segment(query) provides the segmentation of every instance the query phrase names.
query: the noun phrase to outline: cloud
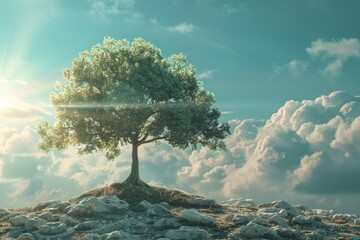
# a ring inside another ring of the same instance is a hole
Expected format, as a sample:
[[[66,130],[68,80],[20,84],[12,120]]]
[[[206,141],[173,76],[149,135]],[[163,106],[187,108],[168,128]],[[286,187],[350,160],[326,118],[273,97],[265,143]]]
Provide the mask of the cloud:
[[[246,13],[248,12],[248,8],[246,3],[241,3],[237,5],[228,4],[224,4],[221,9],[222,12],[225,12],[230,14],[241,13]]]
[[[297,60],[293,60],[288,63],[284,65],[280,66],[276,65],[274,67],[274,72],[278,74],[279,74],[285,71],[288,72],[293,75],[296,76],[306,71],[308,67],[308,65],[305,61]]]
[[[168,29],[168,31],[175,33],[185,34],[193,32],[196,28],[197,30],[197,26],[194,25],[190,23],[191,24],[186,23],[182,23],[180,24],[166,28]]]
[[[201,80],[208,79],[214,78],[213,77],[215,70],[208,70],[206,71],[205,71],[199,74],[198,78]]]
[[[348,58],[355,57],[357,58],[360,57],[360,44],[358,39],[354,38],[345,39],[328,41],[320,39],[316,40],[317,41],[312,42],[311,47],[306,48],[307,53],[314,57],[321,57],[327,62],[326,66],[323,70],[323,73],[326,74],[335,75],[341,72],[341,69],[344,63]]]
[[[121,15],[128,21],[133,22],[135,22],[142,18],[142,14],[138,13],[139,12],[134,11],[134,7],[136,0],[90,0],[90,14],[95,17],[100,17],[101,19],[105,19],[105,20],[112,16],[116,16]]]

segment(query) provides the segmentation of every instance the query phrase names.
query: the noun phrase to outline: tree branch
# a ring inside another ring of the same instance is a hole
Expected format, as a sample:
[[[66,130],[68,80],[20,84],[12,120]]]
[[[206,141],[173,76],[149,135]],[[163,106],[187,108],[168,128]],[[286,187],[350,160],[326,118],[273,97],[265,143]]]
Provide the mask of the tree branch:
[[[159,140],[165,139],[165,137],[163,136],[159,137],[155,137],[151,139],[145,141],[139,142],[140,144],[139,145],[147,143],[149,143]]]

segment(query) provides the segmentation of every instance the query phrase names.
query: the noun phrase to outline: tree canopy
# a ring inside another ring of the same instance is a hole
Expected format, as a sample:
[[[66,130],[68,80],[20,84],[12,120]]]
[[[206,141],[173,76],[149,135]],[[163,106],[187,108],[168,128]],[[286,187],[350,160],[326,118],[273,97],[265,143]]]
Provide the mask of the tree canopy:
[[[106,152],[106,157],[111,160],[120,155],[120,147],[129,144],[133,146],[133,161],[132,168],[138,168],[138,164],[134,167],[134,157],[137,162],[137,150],[140,145],[160,140],[164,140],[173,146],[184,149],[190,146],[195,147],[199,144],[214,149],[226,147],[223,140],[229,133],[229,125],[225,123],[219,123],[220,112],[214,105],[214,95],[204,89],[197,77],[194,66],[188,63],[184,55],[178,54],[164,58],[158,48],[140,38],[136,39],[131,43],[125,40],[117,40],[107,37],[102,44],[95,45],[90,52],[86,51],[80,53],[79,58],[74,60],[71,68],[65,70],[64,75],[68,83],[50,96],[55,110],[56,118],[54,125],[44,121],[39,124],[38,131],[41,136],[39,147],[48,152],[56,149],[61,150],[71,146],[77,146],[79,154],[92,153],[100,151]],[[138,176],[133,176],[131,181],[137,185],[140,180]]]

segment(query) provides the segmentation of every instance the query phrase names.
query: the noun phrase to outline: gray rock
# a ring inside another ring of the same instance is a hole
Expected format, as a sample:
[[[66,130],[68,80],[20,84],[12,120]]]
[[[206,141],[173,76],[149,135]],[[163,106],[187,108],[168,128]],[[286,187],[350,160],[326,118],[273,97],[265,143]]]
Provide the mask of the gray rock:
[[[253,199],[247,199],[239,198],[237,199],[231,199],[221,202],[221,206],[222,205],[233,207],[255,207],[256,205],[256,204]]]
[[[35,206],[34,210],[41,210],[45,208],[49,208],[53,207],[58,204],[62,203],[62,201],[58,200],[51,200],[44,202],[40,203]]]
[[[35,240],[35,237],[30,233],[24,233],[20,235],[17,239],[18,240]]]
[[[108,240],[120,240],[118,239],[125,240],[140,240],[140,237],[133,235],[130,234],[126,232],[122,231],[115,231],[104,235],[103,238],[103,239]]]
[[[179,228],[181,225],[176,219],[172,218],[161,218],[161,219],[154,223],[153,226],[153,227],[161,229],[174,228]]]
[[[332,216],[331,220],[334,222],[338,221],[341,222],[353,223],[356,218],[357,220],[357,216],[356,215],[348,214],[336,214]]]
[[[268,221],[265,219],[259,218],[255,218],[248,223],[251,223],[264,226],[267,227],[268,225]]]
[[[43,219],[49,222],[53,222],[56,221],[55,216],[54,218],[53,214],[49,213],[44,213],[40,215],[39,214],[39,218]]]
[[[129,204],[113,195],[112,196],[94,197],[93,196],[87,197],[81,200],[76,204],[68,207],[65,211],[66,211],[68,215],[76,217],[95,216],[107,214],[117,214],[126,212],[129,208]]]
[[[287,220],[283,218],[279,215],[275,215],[271,217],[268,220],[269,223],[273,223],[279,226],[286,228],[290,228],[288,220]]]
[[[277,238],[277,234],[276,233],[273,229],[260,225],[254,223],[250,223],[245,226],[240,227],[240,235],[250,238],[268,238],[272,239]]]
[[[66,231],[67,229],[66,225],[62,223],[56,222],[51,222],[53,223],[48,223],[40,227],[39,232],[40,234],[47,235],[53,235],[62,233]]]
[[[258,216],[264,218],[268,219],[269,218],[273,216],[278,215],[282,217],[287,217],[288,215],[287,211],[283,209],[279,208],[271,207],[268,207],[264,208],[260,208],[257,213]]]
[[[252,220],[255,218],[252,216],[243,215],[235,213],[231,214],[230,214],[225,217],[225,220],[233,223],[238,225],[242,225],[247,224]]]
[[[197,198],[193,199],[192,199],[187,203],[194,207],[202,208],[215,207],[220,205],[216,202],[216,201],[212,199]]]
[[[295,230],[291,228],[286,228],[279,226],[275,226],[277,227],[273,227],[273,230],[280,236],[286,239],[299,239],[300,234]]]
[[[110,233],[119,230],[128,229],[133,225],[135,225],[139,222],[133,218],[124,218],[126,219],[122,219],[114,223],[104,225],[97,229],[96,232],[99,234]]]
[[[297,224],[302,225],[311,225],[315,223],[316,221],[314,217],[315,216],[304,216],[300,215],[298,216],[293,218],[292,221]]]
[[[164,204],[152,204],[145,200],[143,200],[139,205],[146,209],[146,215],[147,217],[156,216],[170,216],[170,211],[168,210],[168,206],[166,207],[165,208]]]
[[[15,216],[9,219],[10,224],[13,226],[21,226],[25,225],[25,223],[31,218],[25,215],[18,215],[16,216]]]
[[[60,220],[58,220],[62,223],[63,223],[68,226],[73,227],[71,226],[76,226],[78,223],[79,225],[79,221],[76,220],[69,216],[65,214],[63,214],[60,218]]]
[[[6,216],[10,215],[10,212],[6,210],[2,209],[0,209],[0,219]]]
[[[47,221],[41,218],[35,217],[31,218],[29,218],[25,223],[25,228],[28,230],[38,230],[39,228],[47,223]]]
[[[205,230],[200,228],[195,227],[183,226],[176,230],[169,230],[165,235],[166,238],[172,240],[210,240],[211,238],[210,234]]]
[[[98,227],[100,223],[97,221],[88,221],[80,223],[73,228],[77,231],[84,231],[93,229]]]
[[[194,224],[207,225],[215,225],[215,219],[213,218],[200,213],[195,210],[191,209],[186,209],[182,212],[181,217],[181,218],[185,220]]]
[[[102,238],[103,237],[99,235],[94,233],[89,233],[91,234],[87,234],[83,236],[82,235],[82,240],[101,240]]]
[[[298,209],[292,206],[288,203],[282,200],[278,201],[277,200],[273,207],[282,209],[286,210],[290,217],[295,217],[301,215],[303,215]]]
[[[354,220],[354,224],[360,226],[360,218]]]

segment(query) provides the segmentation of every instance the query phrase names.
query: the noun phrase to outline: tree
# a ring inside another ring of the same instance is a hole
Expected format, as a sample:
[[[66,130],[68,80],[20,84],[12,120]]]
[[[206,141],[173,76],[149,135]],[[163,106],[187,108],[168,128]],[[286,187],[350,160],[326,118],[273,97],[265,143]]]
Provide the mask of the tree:
[[[39,145],[40,149],[49,152],[55,149],[62,150],[70,146],[78,146],[78,154],[87,154],[105,150],[107,159],[111,160],[120,155],[120,147],[128,144],[132,144],[132,160],[131,173],[124,183],[141,186],[147,185],[139,178],[139,170],[138,149],[141,145],[165,139],[172,146],[184,149],[190,146],[195,147],[200,144],[213,149],[225,149],[224,139],[229,133],[229,124],[219,124],[220,112],[214,106],[214,94],[205,91],[196,76],[194,67],[188,63],[183,55],[174,55],[165,59],[158,48],[138,37],[132,44],[125,40],[117,40],[107,37],[104,42],[93,47],[90,52],[85,51],[80,53],[79,58],[74,60],[71,68],[64,71],[64,76],[68,81],[66,85],[58,88],[58,93],[51,93],[51,101],[55,109],[56,121],[52,126],[45,120],[38,125],[38,131],[41,137]]]

